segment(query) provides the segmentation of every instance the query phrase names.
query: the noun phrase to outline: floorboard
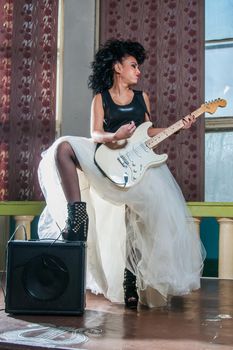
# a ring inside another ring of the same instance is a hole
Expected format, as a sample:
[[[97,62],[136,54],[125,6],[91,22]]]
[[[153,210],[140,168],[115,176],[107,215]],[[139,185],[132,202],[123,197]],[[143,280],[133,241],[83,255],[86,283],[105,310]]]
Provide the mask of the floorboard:
[[[169,308],[159,309],[150,309],[141,306],[135,311],[125,309],[123,305],[114,304],[105,299],[102,295],[94,295],[88,292],[86,298],[87,303],[84,316],[12,315],[6,314],[4,310],[4,297],[2,291],[0,297],[0,349],[10,350],[15,349],[64,349],[123,350],[138,349],[149,350],[153,349],[184,350],[233,349],[233,281],[202,278],[201,289],[183,297],[173,297]]]

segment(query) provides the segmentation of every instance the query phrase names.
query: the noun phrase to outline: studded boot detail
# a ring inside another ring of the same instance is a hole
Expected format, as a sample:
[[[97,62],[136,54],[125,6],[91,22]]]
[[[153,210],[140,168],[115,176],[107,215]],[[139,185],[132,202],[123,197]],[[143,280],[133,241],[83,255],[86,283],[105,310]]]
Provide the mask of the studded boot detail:
[[[130,271],[126,268],[125,267],[124,274],[124,280],[123,284],[124,292],[124,296],[125,306],[128,308],[132,309],[136,309],[138,304],[138,297],[136,281],[136,276]]]
[[[68,217],[66,221],[66,225],[64,229],[62,231],[62,236],[64,240],[69,241],[87,241],[88,225],[89,221],[88,216],[86,209],[86,203],[84,202],[75,202],[71,204],[67,204],[68,213]]]

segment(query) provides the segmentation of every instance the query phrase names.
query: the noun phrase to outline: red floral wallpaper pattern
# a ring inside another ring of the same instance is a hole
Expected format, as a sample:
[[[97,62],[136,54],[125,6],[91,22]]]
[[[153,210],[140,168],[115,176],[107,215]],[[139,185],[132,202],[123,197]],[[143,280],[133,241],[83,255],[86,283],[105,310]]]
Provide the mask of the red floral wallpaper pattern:
[[[150,96],[152,117],[156,126],[161,127],[168,126],[199,107],[204,102],[204,7],[203,2],[195,0],[185,0],[181,1],[169,0],[162,1],[158,0],[102,0],[100,14],[100,38],[101,44],[110,38],[119,38],[137,40],[143,44],[148,52],[148,57],[142,68],[142,78],[139,88],[143,88]],[[169,156],[168,165],[181,187],[186,199],[196,201],[203,200],[204,192],[204,118],[200,118],[190,130],[181,131],[177,136],[173,135],[159,146],[158,152],[166,152]]]
[[[1,64],[0,68],[1,80],[1,103],[0,107],[4,112],[0,117],[0,122],[3,127],[1,131],[1,160],[0,173],[1,189],[0,200],[37,200],[42,198],[37,179],[37,170],[41,152],[51,144],[55,137],[55,107],[56,77],[57,33],[58,0],[0,0]]]
[[[6,1],[4,0],[0,0],[0,200],[8,200],[8,179],[9,171],[8,173],[9,153],[9,125],[10,97],[11,75],[11,70],[12,38],[12,34],[13,4],[13,0]]]

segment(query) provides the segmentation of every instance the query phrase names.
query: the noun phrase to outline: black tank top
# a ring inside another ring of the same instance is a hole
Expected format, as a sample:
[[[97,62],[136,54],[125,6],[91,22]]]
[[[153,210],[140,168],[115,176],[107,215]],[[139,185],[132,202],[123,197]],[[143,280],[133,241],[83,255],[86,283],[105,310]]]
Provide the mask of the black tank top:
[[[106,90],[101,94],[102,98],[104,111],[104,131],[109,132],[115,132],[121,126],[128,123],[133,120],[136,126],[137,127],[145,121],[145,113],[149,114],[141,91],[133,90],[134,93],[132,101],[128,104],[124,105],[119,105],[114,102],[108,90]]]

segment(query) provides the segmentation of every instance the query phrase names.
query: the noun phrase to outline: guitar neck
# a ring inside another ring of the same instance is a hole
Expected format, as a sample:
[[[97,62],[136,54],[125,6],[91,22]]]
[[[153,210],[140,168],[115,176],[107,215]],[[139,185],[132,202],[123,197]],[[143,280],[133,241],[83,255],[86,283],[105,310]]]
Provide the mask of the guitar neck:
[[[163,131],[147,140],[145,143],[147,146],[148,147],[152,149],[154,148],[161,142],[170,136],[178,131],[183,128],[184,124],[183,123],[183,119],[180,119],[180,120],[170,126]],[[201,107],[191,113],[196,117],[194,118],[197,118],[204,112],[202,107]]]

